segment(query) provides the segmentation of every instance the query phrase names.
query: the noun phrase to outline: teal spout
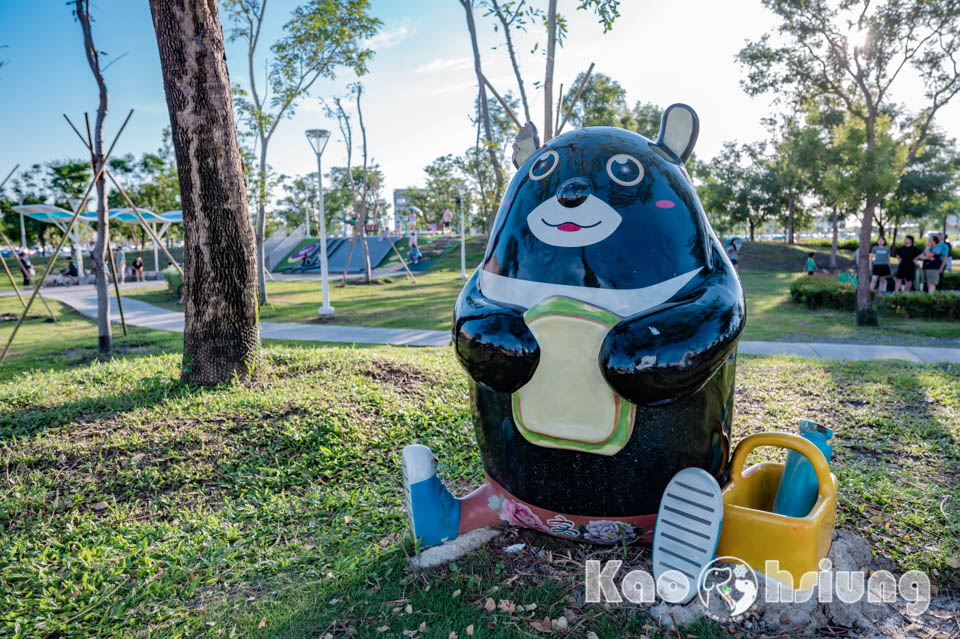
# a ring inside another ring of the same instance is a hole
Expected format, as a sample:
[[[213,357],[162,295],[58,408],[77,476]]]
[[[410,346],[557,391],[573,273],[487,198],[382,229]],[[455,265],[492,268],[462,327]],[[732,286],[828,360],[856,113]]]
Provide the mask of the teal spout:
[[[811,510],[816,502],[819,489],[816,474],[810,462],[799,452],[790,450],[787,455],[783,471],[773,505],[773,512],[790,517],[805,517]],[[833,435],[832,430],[809,420],[804,420],[799,424],[800,435],[815,445],[821,452],[829,464],[832,457],[832,449],[829,442]]]

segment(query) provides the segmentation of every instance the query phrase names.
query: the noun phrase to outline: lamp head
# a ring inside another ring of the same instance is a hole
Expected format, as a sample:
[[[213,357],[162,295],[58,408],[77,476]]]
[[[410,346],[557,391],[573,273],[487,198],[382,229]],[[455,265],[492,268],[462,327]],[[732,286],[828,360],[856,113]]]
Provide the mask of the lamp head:
[[[305,134],[311,147],[318,156],[322,154],[329,139],[330,135],[330,131],[325,129],[307,129]]]

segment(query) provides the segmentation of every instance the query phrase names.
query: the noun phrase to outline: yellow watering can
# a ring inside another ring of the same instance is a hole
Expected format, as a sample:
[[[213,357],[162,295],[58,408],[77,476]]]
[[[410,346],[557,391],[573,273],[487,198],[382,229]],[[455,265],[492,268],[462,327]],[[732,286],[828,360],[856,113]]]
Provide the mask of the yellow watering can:
[[[829,551],[836,520],[838,480],[831,472],[823,454],[814,444],[798,435],[772,432],[752,435],[743,440],[735,450],[730,472],[730,480],[723,489],[724,517],[716,555],[737,557],[748,563],[753,569],[783,582],[795,589],[806,589],[815,585],[819,562]],[[744,462],[750,452],[759,446],[772,446],[791,449],[803,455],[813,466],[819,485],[818,497],[811,511],[805,517],[791,517],[771,512],[784,466],[778,463],[758,463],[743,471]],[[778,572],[768,572],[767,560],[779,561]]]

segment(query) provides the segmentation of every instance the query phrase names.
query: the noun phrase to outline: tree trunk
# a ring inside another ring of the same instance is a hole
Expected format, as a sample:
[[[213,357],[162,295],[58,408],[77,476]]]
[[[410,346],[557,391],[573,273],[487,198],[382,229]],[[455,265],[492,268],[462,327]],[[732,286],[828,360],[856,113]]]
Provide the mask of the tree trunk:
[[[873,200],[868,200],[863,214],[859,240],[858,262],[857,267],[858,278],[857,299],[857,324],[863,326],[874,326],[878,324],[877,312],[873,308],[870,287],[870,246],[873,216],[877,203]]]
[[[465,10],[467,23],[470,36],[475,66],[475,72],[479,88],[480,116],[483,124],[487,148],[491,163],[494,169],[496,185],[493,200],[485,222],[486,232],[490,232],[504,190],[504,177],[499,158],[497,154],[498,150],[494,144],[485,84],[482,75],[481,62],[472,7],[472,0],[460,0],[461,4]],[[547,112],[551,109],[548,101]]]
[[[749,238],[751,242],[753,242],[755,238],[754,239],[755,233],[755,223],[751,220],[750,219],[748,223],[749,225]]]
[[[182,381],[211,385],[256,375],[260,365],[260,348],[257,297],[257,280],[254,235],[250,221],[241,156],[239,150],[221,27],[216,3],[185,0],[149,0],[158,43],[178,171],[183,213],[185,324]]]
[[[265,210],[267,169],[266,164],[268,140],[261,138],[261,151],[259,173],[259,180],[255,237],[255,253],[257,266],[259,301],[260,306],[267,304],[268,300],[266,288],[264,239],[265,235]]]
[[[795,237],[794,230],[794,198],[790,197],[788,201],[788,226],[786,235],[788,244],[794,244]]]
[[[555,63],[557,0],[549,0],[547,14],[547,44],[544,87],[544,111],[545,109],[543,140],[545,145],[553,136],[553,101],[552,94],[554,70]]]
[[[837,270],[838,230],[838,207],[834,204],[832,211],[832,235],[830,261],[829,264],[832,270]]]
[[[96,241],[92,256],[92,269],[96,281],[97,301],[98,348],[100,353],[108,353],[112,347],[110,304],[105,254],[108,249],[109,227],[108,207],[106,197],[106,175],[101,175],[96,185],[98,199]],[[104,162],[103,145],[103,136],[104,122],[108,109],[109,97],[99,64],[98,52],[93,43],[89,10],[89,0],[76,0],[77,17],[82,29],[87,60],[98,86],[99,94],[99,103],[93,133],[93,171],[95,176]]]
[[[899,217],[897,217],[894,222],[894,226],[892,238],[891,247],[895,247],[897,242],[899,223]]]
[[[360,127],[362,137],[363,171],[362,197],[358,213],[359,235],[363,257],[365,282],[370,285],[372,278],[372,272],[369,254],[369,248],[366,242],[366,236],[365,227],[367,219],[367,212],[369,189],[368,159],[367,136],[362,114],[361,102],[362,86],[358,85],[356,99],[358,118],[358,123]]]

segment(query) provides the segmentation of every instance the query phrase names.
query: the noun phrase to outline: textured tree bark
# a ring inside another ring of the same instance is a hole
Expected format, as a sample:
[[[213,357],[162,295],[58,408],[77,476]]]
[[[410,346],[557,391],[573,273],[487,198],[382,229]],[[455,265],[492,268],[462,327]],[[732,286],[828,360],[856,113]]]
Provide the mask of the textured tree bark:
[[[878,326],[878,314],[873,307],[870,287],[870,248],[872,232],[872,223],[879,203],[877,197],[868,197],[862,216],[862,222],[860,231],[858,261],[857,269],[858,273],[857,306],[857,324],[863,326]],[[875,132],[876,112],[871,112],[868,116],[865,123],[867,153],[868,157],[873,157],[876,141]]]
[[[250,218],[224,51],[223,37],[216,0],[149,0],[158,44],[179,177],[184,223],[184,287],[185,321],[182,381],[210,385],[256,375],[260,366],[260,349],[257,294],[258,288],[253,227]]]
[[[837,267],[838,232],[838,208],[835,204],[832,211],[832,235],[831,248],[830,261],[829,266],[834,271]]]
[[[106,178],[102,174],[96,185],[96,189],[98,201],[97,212],[98,221],[95,247],[92,254],[92,270],[96,280],[97,302],[98,348],[100,353],[108,353],[112,347],[112,335],[110,313],[110,304],[105,257],[109,235],[109,220],[106,193]],[[93,42],[89,9],[89,0],[76,0],[76,14],[82,30],[87,61],[96,80],[99,92],[99,102],[93,134],[93,175],[96,176],[104,161],[103,146],[103,135],[104,121],[108,110],[109,98],[100,67],[98,52]],[[76,247],[75,251],[79,251],[81,247]]]
[[[557,0],[550,0],[548,4],[547,17],[547,26],[548,34],[544,86],[544,106],[545,110],[543,140],[544,144],[552,138],[554,133],[554,125],[552,121],[552,113],[553,105],[552,94],[555,61],[556,39],[557,27],[556,23],[557,9]]]

